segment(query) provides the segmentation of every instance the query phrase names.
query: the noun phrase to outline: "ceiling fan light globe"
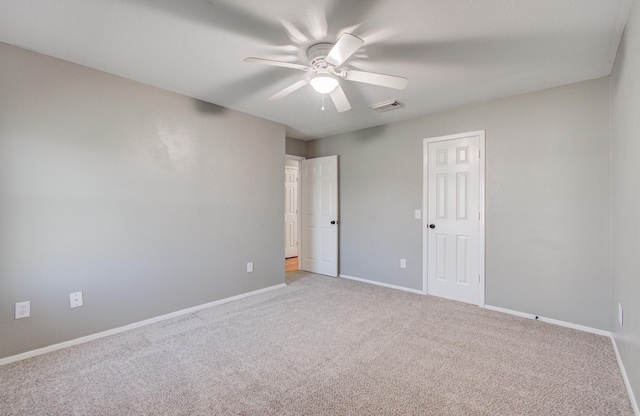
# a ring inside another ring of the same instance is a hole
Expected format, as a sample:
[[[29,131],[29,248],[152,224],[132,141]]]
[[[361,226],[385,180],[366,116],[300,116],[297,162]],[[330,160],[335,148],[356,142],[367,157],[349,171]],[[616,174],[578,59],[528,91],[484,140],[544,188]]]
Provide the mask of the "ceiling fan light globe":
[[[316,92],[323,94],[327,94],[332,92],[338,85],[338,80],[332,77],[328,76],[317,76],[310,80],[311,85]]]

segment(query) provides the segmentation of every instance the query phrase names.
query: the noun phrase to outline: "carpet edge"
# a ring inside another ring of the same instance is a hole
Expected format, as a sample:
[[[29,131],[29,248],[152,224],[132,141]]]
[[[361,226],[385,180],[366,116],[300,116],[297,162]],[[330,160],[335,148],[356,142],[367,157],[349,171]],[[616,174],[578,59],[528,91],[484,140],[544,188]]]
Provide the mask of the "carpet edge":
[[[169,319],[215,306],[278,289],[286,287],[285,283],[280,284],[248,292],[180,310],[123,326],[55,344],[0,359],[0,366],[5,365],[44,354],[95,340],[131,330]]]

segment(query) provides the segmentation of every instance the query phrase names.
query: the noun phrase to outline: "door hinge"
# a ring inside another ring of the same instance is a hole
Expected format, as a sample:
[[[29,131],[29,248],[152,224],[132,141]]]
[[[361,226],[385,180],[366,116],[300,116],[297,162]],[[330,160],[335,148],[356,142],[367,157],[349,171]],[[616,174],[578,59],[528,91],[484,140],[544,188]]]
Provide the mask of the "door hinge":
[[[481,152],[479,149],[478,153],[478,157],[481,158],[481,154],[480,156]]]
[[[479,284],[481,280],[481,276],[479,275],[478,275],[478,282]]]
[[[478,213],[478,219],[480,222],[481,218],[480,213]]]

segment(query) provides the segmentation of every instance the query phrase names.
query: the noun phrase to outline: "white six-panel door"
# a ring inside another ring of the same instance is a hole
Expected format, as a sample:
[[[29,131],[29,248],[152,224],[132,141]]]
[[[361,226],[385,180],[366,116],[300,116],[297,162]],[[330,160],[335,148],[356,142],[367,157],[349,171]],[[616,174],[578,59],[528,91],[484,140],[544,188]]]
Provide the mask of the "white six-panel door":
[[[426,258],[427,290],[429,294],[476,304],[483,304],[484,300],[483,273],[484,261],[484,251],[481,242],[482,231],[481,210],[483,184],[481,182],[481,146],[484,142],[484,132],[476,132],[425,140],[425,180],[426,214],[423,232],[426,236]]]
[[[303,160],[300,164],[300,186],[302,210],[301,221],[301,235],[302,239],[300,261],[300,268],[303,270],[335,277],[338,277],[338,171],[337,156],[329,156],[320,158]]]
[[[288,258],[298,256],[298,171],[298,167],[285,167],[285,257]]]

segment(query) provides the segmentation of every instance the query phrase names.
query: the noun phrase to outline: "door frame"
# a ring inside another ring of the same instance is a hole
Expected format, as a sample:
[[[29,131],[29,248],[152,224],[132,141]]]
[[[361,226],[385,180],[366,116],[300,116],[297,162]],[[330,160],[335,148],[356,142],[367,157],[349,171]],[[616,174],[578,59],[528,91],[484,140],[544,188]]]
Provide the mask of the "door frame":
[[[458,139],[473,136],[478,136],[480,153],[479,158],[478,198],[479,210],[479,232],[478,237],[479,261],[478,268],[480,277],[479,280],[478,306],[485,307],[485,292],[486,288],[485,283],[485,168],[486,164],[485,157],[485,130],[469,132],[428,138],[423,139],[423,219],[422,223],[423,259],[423,283],[422,292],[428,295],[428,235],[427,231],[429,214],[428,211],[428,174],[429,170],[428,161],[428,147],[429,143]]]
[[[300,183],[298,179],[296,192],[297,196],[297,201],[298,211],[297,215],[298,227],[297,233],[298,249],[298,259],[300,259],[300,254],[302,250],[302,246],[300,226],[301,216],[301,206]],[[285,159],[300,161],[308,159],[305,157],[297,156],[293,155],[285,154]],[[286,242],[286,236],[282,236],[284,237],[282,246],[284,247]],[[284,166],[286,169],[286,161]],[[282,259],[286,258],[286,256]]]

